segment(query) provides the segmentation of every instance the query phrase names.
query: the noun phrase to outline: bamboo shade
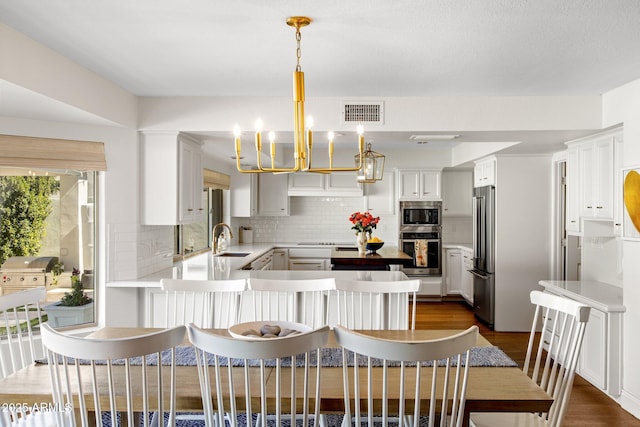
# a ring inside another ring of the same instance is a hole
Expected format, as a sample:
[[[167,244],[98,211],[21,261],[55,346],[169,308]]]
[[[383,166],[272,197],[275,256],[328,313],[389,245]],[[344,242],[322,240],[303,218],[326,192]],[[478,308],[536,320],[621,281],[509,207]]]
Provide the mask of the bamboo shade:
[[[0,166],[7,167],[47,168],[60,169],[70,169],[82,171],[106,171],[106,163],[104,143],[99,142],[44,138],[4,135],[0,135]]]
[[[230,176],[226,174],[204,168],[203,170],[204,186],[215,189],[230,189]]]

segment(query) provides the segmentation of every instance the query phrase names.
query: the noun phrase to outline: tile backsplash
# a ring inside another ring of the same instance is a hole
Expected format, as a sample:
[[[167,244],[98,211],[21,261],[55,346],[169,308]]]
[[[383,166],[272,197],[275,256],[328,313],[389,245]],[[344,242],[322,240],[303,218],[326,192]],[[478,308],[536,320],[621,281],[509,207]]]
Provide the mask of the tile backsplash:
[[[290,215],[281,217],[266,217],[232,218],[232,225],[234,232],[241,226],[250,226],[253,230],[253,242],[336,242],[340,243],[355,242],[355,236],[348,218],[353,212],[363,211],[364,199],[357,197],[290,197]],[[385,241],[392,241],[397,245],[397,215],[381,215],[381,220],[373,234]]]

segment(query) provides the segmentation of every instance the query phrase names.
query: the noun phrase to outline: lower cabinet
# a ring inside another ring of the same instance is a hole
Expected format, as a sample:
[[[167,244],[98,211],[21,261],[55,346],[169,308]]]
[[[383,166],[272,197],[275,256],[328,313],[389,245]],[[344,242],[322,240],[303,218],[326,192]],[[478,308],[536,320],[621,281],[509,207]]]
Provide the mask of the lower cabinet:
[[[290,248],[288,251],[288,270],[331,270],[331,265],[330,259],[331,257],[331,248]]]
[[[547,286],[546,281],[540,281],[546,291],[580,301],[591,306],[589,318],[584,335],[583,342],[576,371],[582,377],[614,399],[618,399],[622,391],[622,316],[625,309],[620,305],[609,306],[605,303],[593,303],[579,295],[563,290],[556,291],[555,286]],[[582,282],[582,288],[592,287],[592,295],[597,295],[621,301],[621,289],[610,285],[602,284],[598,282]]]
[[[295,259],[289,258],[289,270],[329,270],[328,260],[324,259],[301,258],[301,259],[293,258]]]
[[[460,276],[461,274],[461,294],[467,303],[469,303],[473,308],[473,301],[474,293],[473,282],[474,284],[473,275],[468,271],[473,269],[473,251],[467,250],[463,250],[461,254],[462,254],[461,268]]]
[[[607,333],[607,315],[603,312],[593,308],[592,307],[583,340],[583,344],[577,370],[579,374],[600,389],[605,389],[607,385],[607,377],[606,373],[607,367],[607,345],[606,341]]]
[[[460,249],[446,249],[445,266],[445,287],[447,295],[453,295],[451,294],[459,295],[462,293],[461,288],[461,274],[462,258]]]

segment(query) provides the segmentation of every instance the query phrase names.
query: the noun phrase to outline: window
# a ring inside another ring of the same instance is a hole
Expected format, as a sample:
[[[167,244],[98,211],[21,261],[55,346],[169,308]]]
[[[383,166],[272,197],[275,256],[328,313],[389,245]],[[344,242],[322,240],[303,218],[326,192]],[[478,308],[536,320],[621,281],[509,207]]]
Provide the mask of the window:
[[[84,294],[89,298],[93,299],[95,283],[97,220],[96,216],[97,186],[97,172],[48,169],[0,168],[0,235],[1,291],[6,294],[37,286],[45,286],[47,293],[45,304],[59,303],[67,294],[72,294],[73,275],[77,278],[82,288],[77,290],[76,294]],[[88,304],[83,317],[75,317],[64,313],[62,318],[56,318],[55,309],[46,312],[53,326],[66,326],[83,323],[92,323],[95,319],[95,304]]]
[[[222,211],[223,190],[208,188],[204,188],[202,192],[202,206],[207,206],[207,214],[203,216],[201,220],[194,223],[176,226],[174,232],[174,255],[185,255],[203,250],[209,248],[212,240],[211,232],[214,225],[222,221],[223,216]]]

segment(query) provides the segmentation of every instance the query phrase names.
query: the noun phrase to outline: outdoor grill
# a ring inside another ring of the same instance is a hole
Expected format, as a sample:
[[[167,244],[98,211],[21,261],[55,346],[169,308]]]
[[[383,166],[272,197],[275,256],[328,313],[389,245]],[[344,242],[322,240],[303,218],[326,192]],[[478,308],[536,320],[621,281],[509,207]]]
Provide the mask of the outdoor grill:
[[[50,272],[58,261],[58,257],[38,256],[18,256],[7,259],[0,269],[0,278],[2,279],[0,293],[6,294],[30,288],[49,285],[51,278]]]

